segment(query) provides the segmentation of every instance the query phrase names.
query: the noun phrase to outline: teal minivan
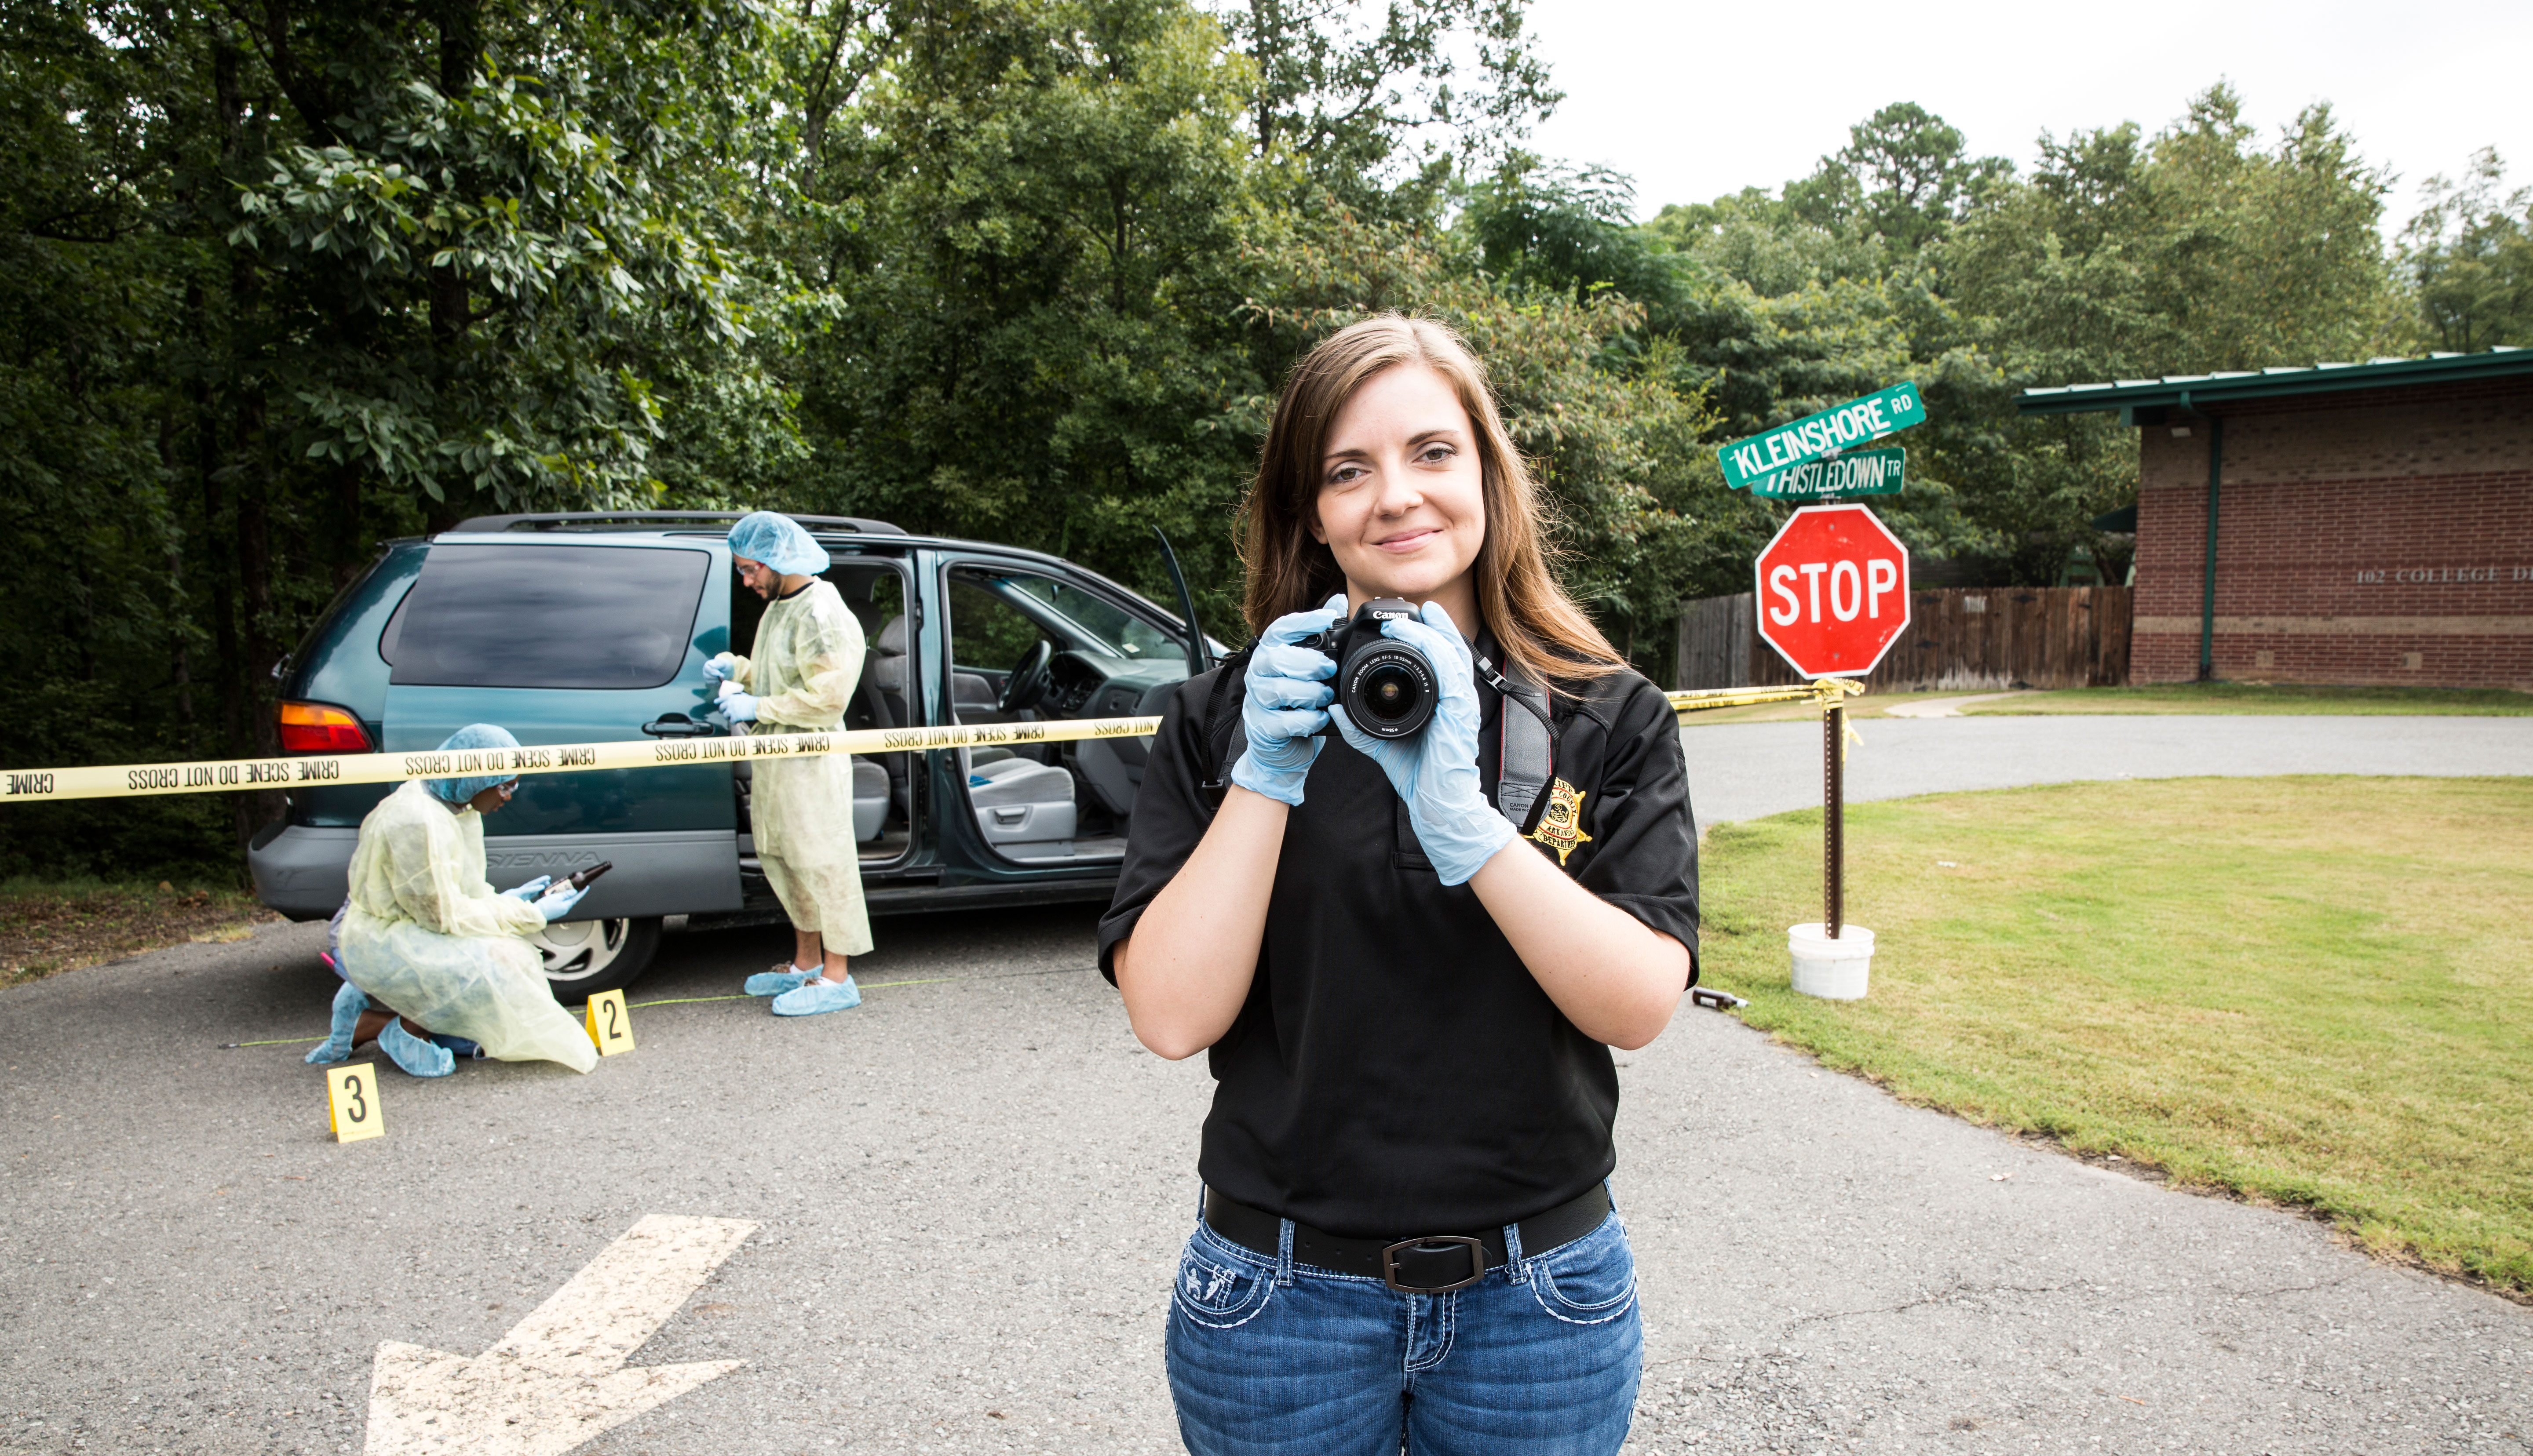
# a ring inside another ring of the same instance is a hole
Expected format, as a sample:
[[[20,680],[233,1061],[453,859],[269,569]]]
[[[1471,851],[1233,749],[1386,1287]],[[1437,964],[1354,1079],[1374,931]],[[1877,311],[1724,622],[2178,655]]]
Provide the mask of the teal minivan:
[[[737,581],[723,535],[736,512],[569,513],[477,517],[431,538],[390,542],[277,670],[284,753],[398,752],[433,747],[467,723],[498,723],[526,745],[741,732],[714,712],[703,663],[724,650],[746,654],[765,605]],[[833,557],[827,576],[863,625],[868,654],[845,726],[859,728],[1155,715],[1172,687],[1222,651],[1192,624],[1183,582],[1180,614],[1062,558],[989,543],[913,536],[883,521],[796,515]],[[508,807],[486,821],[489,877],[497,889],[612,860],[571,919],[549,927],[538,945],[559,999],[626,986],[650,961],[666,925],[695,930],[782,918],[750,841],[748,765],[724,765],[526,776]],[[1106,899],[1113,889],[1149,739],[1125,738],[855,757],[854,830],[873,912]],[[248,858],[260,899],[294,919],[328,918],[342,903],[358,823],[393,785],[295,787],[286,817],[256,835]]]

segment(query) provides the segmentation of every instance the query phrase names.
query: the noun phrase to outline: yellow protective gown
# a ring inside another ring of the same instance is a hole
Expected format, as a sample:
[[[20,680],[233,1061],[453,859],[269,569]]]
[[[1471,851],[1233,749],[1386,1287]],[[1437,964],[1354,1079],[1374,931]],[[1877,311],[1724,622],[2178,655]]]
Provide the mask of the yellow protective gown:
[[[366,995],[433,1032],[474,1039],[492,1057],[515,1061],[545,1059],[588,1073],[598,1056],[588,1033],[554,1000],[536,951],[522,937],[543,929],[544,916],[526,902],[497,895],[487,881],[482,816],[469,807],[454,813],[420,781],[410,781],[385,799],[363,820],[350,868],[350,897],[339,937],[346,978]]]
[[[850,755],[834,754],[753,761],[751,810],[754,848],[766,875],[795,929],[820,932],[824,950],[852,957],[873,950],[859,876],[853,811],[853,770]],[[863,630],[830,582],[815,577],[799,594],[771,603],[756,631],[753,656],[733,659],[731,679],[758,698],[757,728],[765,732],[830,731],[839,728],[865,659]]]

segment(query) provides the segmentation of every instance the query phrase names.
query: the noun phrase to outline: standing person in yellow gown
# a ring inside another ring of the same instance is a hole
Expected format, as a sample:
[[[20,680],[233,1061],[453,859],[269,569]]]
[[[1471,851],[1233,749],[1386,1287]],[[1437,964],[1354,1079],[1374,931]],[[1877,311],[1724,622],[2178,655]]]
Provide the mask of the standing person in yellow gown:
[[[850,973],[849,958],[872,951],[854,832],[852,762],[845,753],[754,761],[751,814],[755,852],[795,932],[794,958],[746,979],[747,994],[773,997],[772,1011],[781,1016],[807,1016],[852,1009],[861,1000]],[[717,707],[734,722],[755,723],[765,733],[838,730],[864,661],[863,631],[833,585],[819,578],[831,558],[805,530],[787,516],[759,510],[736,522],[728,538],[741,581],[771,604],[758,626],[751,656],[720,655],[707,665],[707,674],[724,680]]]

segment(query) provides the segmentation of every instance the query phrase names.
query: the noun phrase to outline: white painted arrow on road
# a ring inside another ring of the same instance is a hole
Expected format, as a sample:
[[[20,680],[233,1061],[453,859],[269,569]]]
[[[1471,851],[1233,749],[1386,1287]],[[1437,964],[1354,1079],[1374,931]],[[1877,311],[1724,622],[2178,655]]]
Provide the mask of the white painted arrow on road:
[[[652,1214],[616,1241],[491,1349],[472,1359],[394,1341],[382,1343],[375,1359],[366,1446],[367,1456],[560,1456],[618,1425],[743,1365],[738,1360],[626,1369],[623,1364],[758,1225],[747,1221]]]

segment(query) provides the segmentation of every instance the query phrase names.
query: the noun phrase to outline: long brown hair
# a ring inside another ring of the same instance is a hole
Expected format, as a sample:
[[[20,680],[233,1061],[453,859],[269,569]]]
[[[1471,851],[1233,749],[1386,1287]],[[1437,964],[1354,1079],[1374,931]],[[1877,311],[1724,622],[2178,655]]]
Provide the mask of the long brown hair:
[[[1437,321],[1387,314],[1353,323],[1319,343],[1294,366],[1281,394],[1247,501],[1240,553],[1247,570],[1244,615],[1254,634],[1285,614],[1315,609],[1345,586],[1330,547],[1312,537],[1323,456],[1334,417],[1365,382],[1385,370],[1412,363],[1432,370],[1450,384],[1472,425],[1483,473],[1484,542],[1472,569],[1480,613],[1510,664],[1536,682],[1588,679],[1623,669],[1624,661],[1557,581],[1551,569],[1539,493],[1503,425],[1483,367],[1456,332]]]

